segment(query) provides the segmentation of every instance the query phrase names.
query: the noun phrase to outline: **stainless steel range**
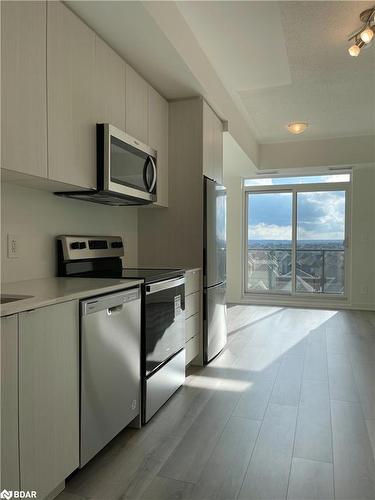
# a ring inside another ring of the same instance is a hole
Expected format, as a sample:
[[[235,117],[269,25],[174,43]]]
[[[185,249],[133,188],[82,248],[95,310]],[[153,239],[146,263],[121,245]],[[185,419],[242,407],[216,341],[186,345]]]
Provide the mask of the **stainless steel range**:
[[[141,325],[141,357],[140,361],[142,385],[142,422],[146,423],[184,382],[185,376],[185,281],[183,269],[127,268],[123,268],[121,257],[124,255],[122,237],[74,236],[59,236],[57,240],[58,262],[58,276],[128,279],[138,279],[143,281],[142,290]]]

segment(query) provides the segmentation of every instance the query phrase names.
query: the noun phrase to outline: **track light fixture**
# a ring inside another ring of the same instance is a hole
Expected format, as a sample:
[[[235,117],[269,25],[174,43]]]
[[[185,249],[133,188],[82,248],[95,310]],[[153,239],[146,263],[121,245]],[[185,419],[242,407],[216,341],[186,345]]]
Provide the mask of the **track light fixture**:
[[[368,46],[372,41],[374,37],[375,31],[375,6],[362,12],[359,17],[362,23],[361,28],[349,35],[348,41],[354,41],[354,44],[350,46],[348,50],[349,54],[353,57],[357,57],[360,53],[362,48]]]

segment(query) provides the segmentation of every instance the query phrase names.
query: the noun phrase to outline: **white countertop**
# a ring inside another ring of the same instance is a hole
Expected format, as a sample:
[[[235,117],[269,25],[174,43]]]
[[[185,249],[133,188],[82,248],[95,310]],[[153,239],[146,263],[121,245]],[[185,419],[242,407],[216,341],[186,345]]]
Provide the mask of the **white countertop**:
[[[48,278],[22,281],[11,283],[3,283],[1,286],[1,295],[28,295],[32,297],[6,303],[0,305],[1,316],[5,316],[36,308],[76,299],[82,299],[98,295],[117,291],[139,285],[143,282],[142,280],[124,279],[120,280],[116,279],[88,278],[67,278],[60,277],[56,278]]]

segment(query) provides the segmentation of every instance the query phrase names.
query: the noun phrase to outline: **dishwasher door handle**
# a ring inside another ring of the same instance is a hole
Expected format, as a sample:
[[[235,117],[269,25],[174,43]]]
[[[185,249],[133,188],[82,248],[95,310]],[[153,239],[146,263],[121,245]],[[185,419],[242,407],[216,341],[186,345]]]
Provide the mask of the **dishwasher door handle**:
[[[108,295],[105,295],[91,299],[86,300],[81,302],[81,316],[86,316],[86,315],[102,311],[106,311],[109,317],[113,313],[118,312],[122,310],[124,305],[136,300],[140,300],[140,291],[139,287],[135,287],[121,292]]]
[[[110,316],[114,313],[122,311],[123,307],[123,304],[122,304],[108,308],[107,309],[107,315]]]

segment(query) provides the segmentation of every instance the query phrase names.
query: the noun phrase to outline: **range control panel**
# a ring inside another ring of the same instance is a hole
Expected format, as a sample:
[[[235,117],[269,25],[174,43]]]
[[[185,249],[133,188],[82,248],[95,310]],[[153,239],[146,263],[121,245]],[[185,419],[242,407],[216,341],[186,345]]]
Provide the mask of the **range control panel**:
[[[64,260],[93,259],[91,258],[122,257],[124,254],[124,246],[121,236],[89,236],[67,235],[62,235],[57,237],[57,239],[60,243],[62,248]]]

